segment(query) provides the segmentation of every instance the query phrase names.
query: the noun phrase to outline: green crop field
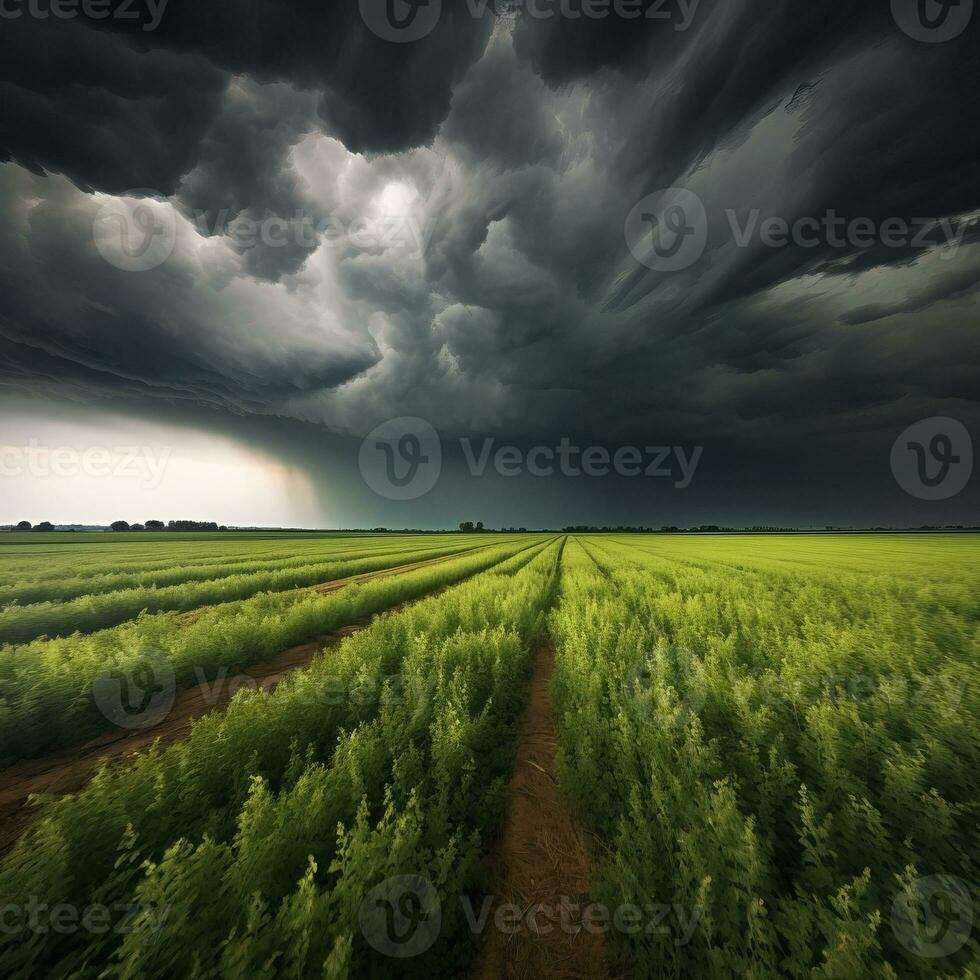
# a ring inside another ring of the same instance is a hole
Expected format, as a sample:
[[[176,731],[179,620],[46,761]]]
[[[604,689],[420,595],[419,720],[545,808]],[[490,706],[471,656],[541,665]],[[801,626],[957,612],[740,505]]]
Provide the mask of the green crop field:
[[[0,540],[0,842],[0,975],[28,977],[375,977],[494,976],[494,941],[517,944],[545,937],[553,958],[595,955],[586,977],[978,977],[980,945],[974,919],[980,870],[980,538],[973,535],[579,535],[543,534],[345,535],[5,535]],[[515,885],[512,841],[538,841],[519,852],[526,872],[557,894],[530,894]],[[585,867],[571,894],[548,870],[569,865],[573,849]],[[554,796],[551,804],[521,781],[522,767]],[[531,743],[545,753],[523,763]]]

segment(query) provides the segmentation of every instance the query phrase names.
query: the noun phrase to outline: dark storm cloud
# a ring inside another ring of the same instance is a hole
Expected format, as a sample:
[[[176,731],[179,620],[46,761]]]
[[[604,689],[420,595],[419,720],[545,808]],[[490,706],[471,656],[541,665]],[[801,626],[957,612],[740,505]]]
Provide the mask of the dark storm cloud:
[[[941,302],[970,296],[980,291],[980,276],[974,267],[966,267],[942,276],[905,299],[897,301],[879,303],[857,308],[842,316],[842,322],[851,325],[859,325],[897,315],[914,313],[926,310]]]
[[[611,71],[617,73],[617,97],[637,106],[644,120],[624,149],[620,166],[628,175],[644,172],[659,186],[667,186],[680,170],[709,152],[763,105],[774,103],[799,88],[794,79],[819,69],[832,55],[862,47],[896,31],[885,4],[799,3],[792,0],[642,0],[642,17],[608,16],[602,19],[556,17],[519,19],[514,48],[555,85]],[[628,87],[652,78],[664,80],[664,90],[651,99],[642,88],[630,98]]]
[[[98,396],[140,393],[145,397],[188,401],[236,412],[274,411],[276,403],[289,395],[336,385],[363,371],[378,358],[371,339],[338,323],[322,321],[297,288],[291,296],[279,285],[227,281],[237,259],[225,252],[209,257],[187,247],[195,232],[188,226],[179,226],[173,257],[152,270],[136,272],[114,266],[96,251],[92,235],[99,202],[57,178],[43,179],[0,168],[0,207],[13,222],[0,230],[4,259],[0,272],[0,287],[5,299],[0,331],[4,344],[3,373],[11,383],[30,381],[30,365],[35,365],[36,384]],[[25,205],[39,186],[50,195],[44,202]],[[275,318],[276,332],[266,333],[269,318]]]
[[[6,117],[0,152],[29,166],[63,172],[81,185],[114,192],[140,185],[171,194],[180,175],[203,153],[207,158],[217,145],[200,146],[229,74],[246,75],[261,82],[284,82],[316,93],[322,122],[352,150],[377,152],[400,151],[430,140],[449,109],[453,84],[480,54],[489,34],[490,20],[473,18],[454,7],[448,8],[434,32],[417,43],[396,45],[368,31],[355,4],[266,0],[246,4],[228,2],[201,4],[195,0],[168,0],[153,32],[128,20],[4,18],[0,35],[0,73]]]
[[[485,56],[467,75],[457,88],[453,99],[452,112],[443,131],[446,137],[463,145],[475,161],[485,160],[510,169],[537,163],[557,164],[562,148],[562,141],[555,116],[548,111],[547,100],[542,97],[541,82],[527,66],[516,61],[512,46],[503,39],[490,46]]]
[[[148,32],[146,20],[31,17],[4,18],[0,35],[0,104],[3,108],[0,160],[13,160],[37,173],[64,173],[81,188],[119,193],[138,187],[167,195],[179,193],[182,205],[208,233],[222,233],[242,212],[257,222],[274,215],[290,222],[286,245],[271,251],[260,243],[247,254],[248,271],[266,279],[296,271],[316,246],[316,237],[297,215],[301,205],[284,164],[289,148],[311,130],[324,128],[355,152],[401,151],[431,140],[447,113],[454,83],[480,54],[489,35],[492,18],[475,19],[450,7],[430,35],[414,44],[390,43],[367,29],[355,3],[290,2],[269,0],[246,4],[166,0]],[[285,84],[262,91],[246,81]]]
[[[320,113],[328,128],[355,152],[388,152],[407,149],[430,140],[447,113],[454,83],[480,55],[489,36],[493,18],[472,18],[463,4],[444,4],[440,20],[430,34],[413,43],[396,43],[378,37],[365,25],[356,2],[326,3],[316,0],[258,0],[248,3],[225,2],[203,4],[195,0],[172,0],[152,37],[122,21],[112,26],[126,28],[139,43],[200,52],[216,65],[234,74],[247,74],[262,82],[282,81],[320,93]]]
[[[300,136],[315,128],[315,101],[311,95],[297,92],[283,84],[259,86],[237,78],[229,86],[221,106],[201,140],[196,165],[181,181],[179,192],[180,203],[202,235],[225,235],[234,233],[236,220],[242,216],[257,222],[272,216],[283,217],[290,225],[281,235],[286,244],[277,248],[257,241],[255,247],[245,250],[248,271],[257,277],[275,280],[284,274],[296,272],[316,246],[316,236],[295,228],[303,217],[297,177],[287,157]]]
[[[23,18],[0,21],[0,159],[11,159],[33,171],[63,173],[80,187],[119,193],[138,186],[172,194],[182,173],[191,168],[197,160],[199,143],[219,105],[227,76],[199,55],[159,49],[142,52],[121,37],[90,29],[77,20]]]
[[[678,99],[658,99],[627,112],[631,128],[641,135],[628,143],[616,160],[621,186],[634,188],[636,197],[670,185],[692,188],[703,197],[709,220],[708,254],[698,271],[713,263],[723,267],[700,280],[706,304],[757,292],[806,272],[851,274],[883,265],[905,263],[937,244],[963,245],[978,240],[980,224],[961,219],[980,208],[980,183],[975,162],[980,150],[972,85],[980,70],[980,48],[972,35],[950,43],[941,51],[905,37],[892,26],[880,36],[861,34],[868,46],[857,50],[854,38],[838,39],[836,61],[815,61],[816,54],[826,56],[827,38],[814,52],[802,47],[800,64],[788,75],[773,74],[765,91],[753,83],[728,85],[703,106],[691,104],[685,126],[674,116],[688,86],[700,89],[706,67],[701,57],[671,74],[681,93]],[[879,231],[892,218],[912,226],[904,245],[886,243],[880,234],[873,244],[840,243],[823,231],[816,242],[773,249],[753,234],[745,247],[734,248],[736,235],[775,217],[792,225],[801,219],[824,221],[833,213],[846,222],[868,221]],[[660,276],[639,266],[630,271],[611,294],[611,309],[628,306],[657,286]],[[790,138],[779,142],[780,116],[799,121]],[[808,70],[817,71],[815,83],[799,95]],[[765,38],[753,37],[753,55],[761,56]],[[731,90],[738,92],[739,106],[731,104]],[[769,133],[763,141],[752,137],[758,130]],[[749,103],[752,92],[761,100]],[[718,115],[718,103],[728,108]]]
[[[644,0],[657,17],[471,17],[468,3],[444,2],[439,25],[416,43],[385,42],[366,28],[355,4],[171,2],[152,33],[112,23],[4,23],[0,66],[1,148],[18,165],[0,168],[6,385],[170,401],[214,411],[297,420],[359,436],[388,417],[420,414],[448,434],[502,435],[520,440],[579,433],[597,440],[654,440],[832,455],[906,424],[908,411],[976,419],[970,389],[979,387],[975,313],[980,278],[975,78],[980,77],[980,14],[959,39],[936,45],[915,41],[897,29],[887,1]],[[100,202],[56,177],[28,177],[22,169],[63,174],[79,188],[117,193],[138,186],[167,194],[179,217],[175,256],[151,272],[123,273],[98,254],[90,230]],[[676,273],[651,270],[630,254],[624,221],[642,197],[665,187],[683,187],[699,195],[709,218],[705,254]],[[896,244],[768,243],[757,232],[767,218],[932,221],[938,237]],[[275,218],[280,242],[237,232]],[[321,228],[326,220],[341,230],[329,244]]]

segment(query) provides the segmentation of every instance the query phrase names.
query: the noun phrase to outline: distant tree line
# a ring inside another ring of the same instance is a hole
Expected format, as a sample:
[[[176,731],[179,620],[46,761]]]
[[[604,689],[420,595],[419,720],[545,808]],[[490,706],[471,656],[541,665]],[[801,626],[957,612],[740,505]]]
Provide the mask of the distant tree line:
[[[736,529],[714,525],[705,525],[682,528],[675,526],[663,526],[659,528],[638,526],[591,526],[581,525],[565,527],[563,531],[567,533],[624,533],[645,534],[656,533],[659,529],[659,533],[683,533],[702,532],[706,533],[734,531]]]
[[[203,522],[187,520],[171,520],[165,524],[158,520],[149,520],[142,524],[137,523],[131,525],[122,520],[111,523],[111,529],[118,532],[135,531],[149,531],[153,532],[172,531],[210,531],[215,532],[228,530],[227,526],[219,525],[215,522]]]

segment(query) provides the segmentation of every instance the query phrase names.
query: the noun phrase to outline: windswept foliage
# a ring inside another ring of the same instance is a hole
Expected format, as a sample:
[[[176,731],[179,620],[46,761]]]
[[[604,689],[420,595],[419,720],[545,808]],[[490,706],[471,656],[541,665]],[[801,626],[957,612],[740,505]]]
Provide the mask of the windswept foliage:
[[[0,643],[21,643],[40,636],[63,636],[75,632],[90,632],[123,622],[145,612],[184,610],[241,599],[260,592],[289,590],[408,563],[457,554],[470,549],[471,545],[462,546],[458,543],[434,549],[399,550],[379,555],[334,558],[327,556],[305,561],[293,568],[289,563],[268,569],[186,581],[173,585],[147,585],[95,594],[88,594],[63,602],[52,601],[31,603],[23,606],[12,604],[0,611]]]
[[[566,547],[560,606],[550,619],[557,650],[555,697],[563,784],[585,817],[610,846],[600,888],[609,906],[654,900],[678,906],[699,920],[693,936],[633,934],[623,937],[641,976],[917,976],[958,975],[978,962],[975,939],[939,963],[914,953],[915,939],[893,912],[910,881],[944,875],[975,884],[980,846],[976,771],[980,756],[980,665],[978,661],[975,566],[966,581],[947,578],[940,565],[919,576],[883,571],[845,571],[850,542],[836,541],[836,567],[823,571],[806,545],[768,541],[772,559],[746,559],[737,539],[640,544],[585,538]],[[905,543],[906,555],[916,561],[915,544]]]
[[[242,692],[225,715],[204,717],[185,743],[143,754],[122,770],[102,772],[83,792],[45,807],[37,826],[0,867],[0,897],[33,896],[42,903],[84,906],[95,896],[110,896],[114,907],[140,909],[130,928],[95,937],[84,932],[0,936],[0,968],[6,974],[161,977],[178,975],[345,976],[384,975],[391,962],[365,940],[357,915],[364,895],[393,875],[424,875],[444,901],[441,934],[426,955],[400,965],[400,975],[431,976],[461,965],[466,949],[459,895],[476,881],[482,841],[499,814],[501,789],[512,759],[514,724],[523,700],[533,642],[541,629],[556,586],[560,546],[555,542],[394,614],[386,614],[268,694]]]
[[[478,550],[426,568],[348,586],[324,595],[309,590],[261,593],[243,601],[207,608],[189,624],[168,613],[141,616],[134,621],[92,634],[40,640],[3,650],[0,659],[0,765],[78,743],[111,725],[94,697],[99,678],[153,676],[178,689],[211,680],[264,660],[281,651],[485,569],[527,547],[529,541]]]
[[[787,538],[539,535],[496,540],[427,568],[322,594],[297,590],[264,593],[204,610],[192,619],[164,611],[88,635],[42,640],[0,651],[1,726],[10,759],[66,744],[104,724],[91,695],[100,674],[149,669],[148,649],[170,667],[179,686],[218,676],[360,619],[364,628],[290,673],[271,691],[241,691],[226,710],[200,717],[187,738],[104,767],[78,794],[41,802],[26,833],[0,863],[0,910],[108,908],[107,928],[47,929],[15,914],[0,932],[0,975],[70,977],[434,977],[466,974],[473,952],[485,884],[480,860],[500,823],[519,717],[527,696],[535,645],[549,631],[555,647],[552,693],[561,794],[596,842],[591,897],[610,911],[659,909],[637,928],[613,914],[605,943],[615,974],[654,978],[977,977],[980,965],[974,913],[980,844],[977,772],[980,761],[980,566],[973,536]],[[426,941],[411,949],[389,919],[377,933],[376,910],[405,913]]]

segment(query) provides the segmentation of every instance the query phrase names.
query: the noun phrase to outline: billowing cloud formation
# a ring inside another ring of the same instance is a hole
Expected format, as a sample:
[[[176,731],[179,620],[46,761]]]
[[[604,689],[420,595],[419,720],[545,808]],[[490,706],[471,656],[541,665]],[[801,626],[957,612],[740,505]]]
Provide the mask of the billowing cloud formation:
[[[899,29],[887,3],[848,4],[786,0],[643,0],[637,20],[611,13],[603,19],[560,15],[570,4],[512,4],[497,18],[474,2],[448,4],[432,33],[410,44],[382,39],[366,26],[356,4],[200,3],[171,0],[154,31],[117,22],[11,20],[0,35],[0,171],[4,384],[89,398],[179,402],[228,414],[276,416],[359,436],[389,416],[416,415],[435,420],[446,434],[500,435],[525,440],[582,434],[602,439],[713,443],[754,453],[849,449],[922,416],[949,414],[975,425],[980,377],[976,316],[980,258],[980,186],[975,81],[980,75],[980,15],[954,40],[930,44]],[[144,272],[107,261],[93,228],[107,201],[141,187],[161,200],[126,198],[126,207],[174,229],[173,254]],[[663,234],[641,202],[664,188],[680,188],[704,206],[701,246],[690,261],[670,270],[643,254]],[[623,228],[634,211],[645,241]]]

